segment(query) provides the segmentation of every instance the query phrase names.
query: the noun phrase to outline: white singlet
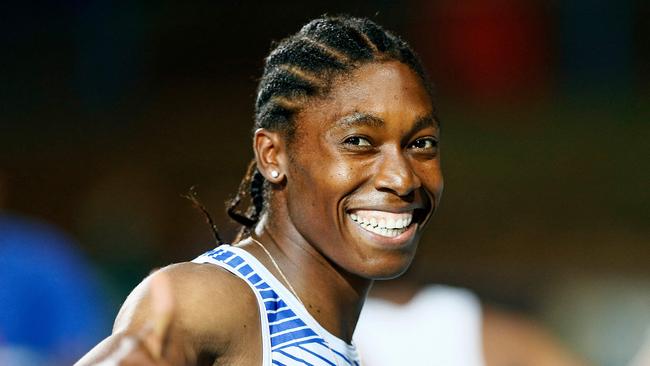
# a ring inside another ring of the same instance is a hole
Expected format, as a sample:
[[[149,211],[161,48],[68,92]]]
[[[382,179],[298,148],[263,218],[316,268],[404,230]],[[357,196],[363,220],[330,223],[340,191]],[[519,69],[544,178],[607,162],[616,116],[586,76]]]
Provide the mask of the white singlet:
[[[222,267],[242,279],[250,286],[257,298],[259,307],[262,335],[263,366],[298,366],[359,366],[359,358],[355,347],[331,334],[314,319],[295,296],[253,256],[242,249],[228,245],[222,245],[204,254],[192,261],[196,263],[209,263]]]
[[[371,297],[367,299],[361,314],[354,336],[354,341],[363,357],[365,366],[394,366],[399,365],[422,366],[484,366],[484,362],[481,333],[482,329],[482,313],[480,303],[476,296],[467,290],[443,286],[431,286],[423,289],[408,303],[401,305]]]

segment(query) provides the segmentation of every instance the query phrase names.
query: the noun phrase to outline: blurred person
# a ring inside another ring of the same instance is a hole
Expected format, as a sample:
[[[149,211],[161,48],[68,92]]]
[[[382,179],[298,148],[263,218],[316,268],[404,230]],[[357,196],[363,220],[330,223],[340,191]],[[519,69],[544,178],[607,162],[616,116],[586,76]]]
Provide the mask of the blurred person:
[[[566,349],[541,325],[523,316],[483,305],[474,293],[466,289],[441,285],[419,285],[410,280],[401,279],[376,284],[362,311],[354,336],[355,342],[363,353],[367,366],[410,365],[443,365],[488,366],[514,365],[529,366],[570,366],[587,365]]]
[[[567,339],[571,339],[573,349],[588,357],[594,364],[606,366],[628,365],[638,352],[638,358],[643,359],[644,342],[650,334],[648,327],[650,323],[650,282],[647,278],[603,272],[597,275],[573,274],[556,282],[550,279],[541,291],[541,301],[538,305],[540,312],[545,313],[544,318]]]
[[[646,332],[644,340],[636,355],[635,355],[630,363],[630,366],[650,366],[650,328],[648,328]]]
[[[92,267],[78,251],[77,243],[57,228],[42,221],[3,211],[0,200],[0,365],[62,365],[69,364],[82,355],[85,350],[100,339],[108,323],[107,309]],[[8,189],[0,177],[0,197],[8,195]]]
[[[253,144],[255,156],[227,213],[244,227],[233,245],[220,242],[219,246],[192,261],[164,267],[142,282],[128,297],[116,319],[112,334],[81,359],[77,365],[215,365],[359,365],[363,362],[351,340],[365,297],[374,280],[398,277],[412,261],[421,233],[438,205],[443,186],[438,147],[440,133],[429,82],[417,57],[404,41],[369,20],[349,17],[324,17],[307,23],[298,33],[280,42],[267,58],[258,89]]]

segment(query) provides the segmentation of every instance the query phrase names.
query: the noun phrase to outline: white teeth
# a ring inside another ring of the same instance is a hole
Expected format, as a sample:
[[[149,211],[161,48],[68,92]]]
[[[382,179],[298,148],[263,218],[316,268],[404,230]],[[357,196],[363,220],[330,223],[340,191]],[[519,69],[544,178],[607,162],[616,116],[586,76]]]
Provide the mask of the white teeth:
[[[412,221],[412,213],[404,214],[395,214],[378,211],[372,212],[364,211],[369,215],[365,216],[360,215],[357,213],[350,213],[350,218],[357,223],[364,229],[382,236],[391,237],[397,236],[405,232]],[[375,215],[381,217],[369,216],[371,215]],[[380,215],[388,216],[390,217],[382,217]]]

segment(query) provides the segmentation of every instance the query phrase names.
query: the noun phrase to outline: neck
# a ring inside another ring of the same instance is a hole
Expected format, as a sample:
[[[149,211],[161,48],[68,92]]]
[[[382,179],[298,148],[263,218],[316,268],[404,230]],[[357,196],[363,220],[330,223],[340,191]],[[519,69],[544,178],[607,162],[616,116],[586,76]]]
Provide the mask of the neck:
[[[349,343],[351,339],[364,301],[373,281],[352,274],[339,267],[324,256],[303,237],[293,230],[281,230],[272,218],[264,215],[255,229],[253,236],[263,244],[288,280],[296,292],[299,299],[312,316],[326,329],[331,333]],[[282,275],[278,273],[268,255],[257,245],[250,245],[245,239],[242,244],[282,282]]]
[[[406,304],[412,300],[424,286],[422,286],[414,281],[401,278],[387,281],[378,281],[372,290],[371,296],[386,300],[396,304],[402,305]]]

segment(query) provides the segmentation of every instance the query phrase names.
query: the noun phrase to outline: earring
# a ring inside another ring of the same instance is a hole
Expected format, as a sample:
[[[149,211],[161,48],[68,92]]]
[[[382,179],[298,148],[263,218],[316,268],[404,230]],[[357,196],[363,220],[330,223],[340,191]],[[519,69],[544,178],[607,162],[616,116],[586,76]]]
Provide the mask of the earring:
[[[272,171],[271,172],[271,177],[274,178],[274,179],[279,177],[279,172],[278,172],[274,170]]]

